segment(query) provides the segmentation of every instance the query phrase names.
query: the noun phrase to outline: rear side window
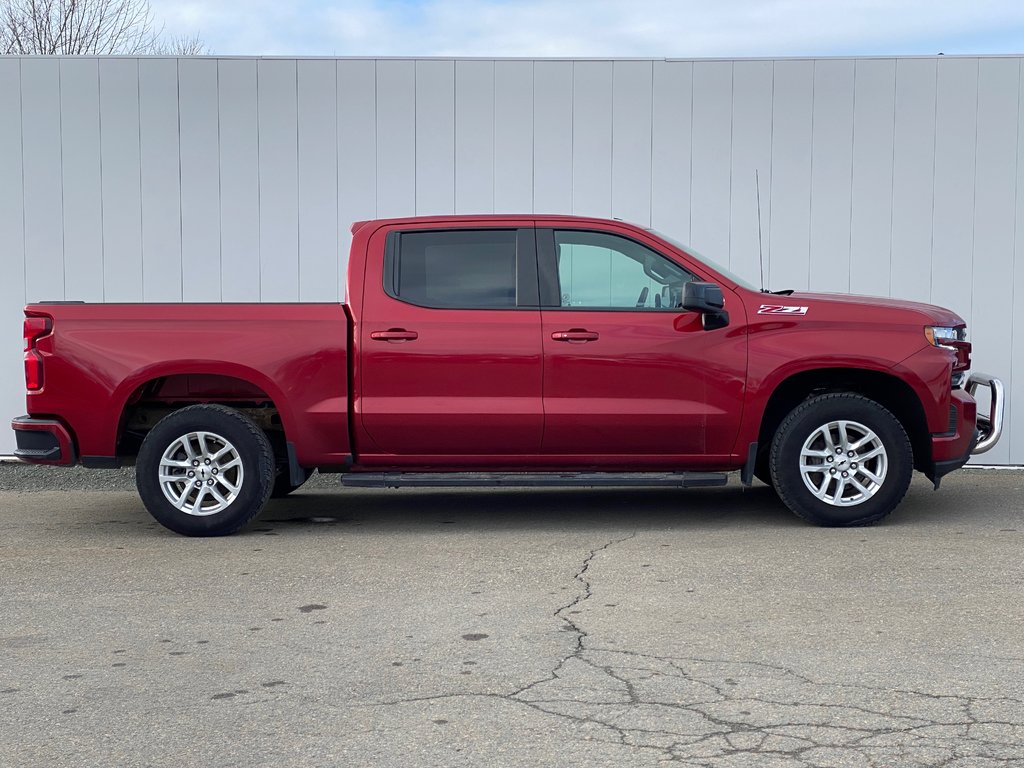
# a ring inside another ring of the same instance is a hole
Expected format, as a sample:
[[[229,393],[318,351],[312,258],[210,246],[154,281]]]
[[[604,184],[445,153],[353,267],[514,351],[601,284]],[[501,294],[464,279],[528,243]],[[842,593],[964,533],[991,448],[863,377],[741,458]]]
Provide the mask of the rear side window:
[[[452,230],[396,233],[389,250],[385,281],[386,292],[395,298],[424,307],[500,309],[516,307],[516,252],[517,230]]]

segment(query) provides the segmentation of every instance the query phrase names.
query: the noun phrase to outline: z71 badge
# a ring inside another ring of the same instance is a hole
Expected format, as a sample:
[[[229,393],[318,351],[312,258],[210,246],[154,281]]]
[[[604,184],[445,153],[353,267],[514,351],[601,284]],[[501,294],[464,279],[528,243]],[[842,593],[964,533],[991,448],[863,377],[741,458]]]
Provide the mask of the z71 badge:
[[[768,304],[761,304],[757,314],[801,315],[805,315],[808,310],[808,306],[792,306]]]

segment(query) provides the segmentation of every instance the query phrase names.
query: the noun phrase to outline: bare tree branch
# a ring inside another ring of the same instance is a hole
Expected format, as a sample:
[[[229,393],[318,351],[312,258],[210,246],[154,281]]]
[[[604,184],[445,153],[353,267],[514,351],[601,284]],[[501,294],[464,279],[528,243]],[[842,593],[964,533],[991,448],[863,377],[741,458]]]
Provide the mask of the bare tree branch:
[[[161,55],[178,56],[194,56],[207,55],[209,51],[199,35],[189,35],[169,36],[159,40],[153,47],[152,53]]]
[[[163,28],[155,26],[149,0],[0,0],[0,54],[29,55],[33,54],[92,55],[124,54],[129,55],[157,54],[189,56],[207,54],[207,48],[198,35],[163,36]]]

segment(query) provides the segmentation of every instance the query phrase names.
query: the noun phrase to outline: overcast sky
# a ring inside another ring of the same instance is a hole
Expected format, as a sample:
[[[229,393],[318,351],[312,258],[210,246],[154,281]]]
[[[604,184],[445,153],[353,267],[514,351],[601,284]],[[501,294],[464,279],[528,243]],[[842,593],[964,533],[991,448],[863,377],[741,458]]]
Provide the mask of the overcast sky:
[[[199,33],[214,53],[247,55],[569,56],[717,57],[804,55],[1007,53],[1024,53],[1024,0],[335,0],[151,0],[156,15],[171,33]]]

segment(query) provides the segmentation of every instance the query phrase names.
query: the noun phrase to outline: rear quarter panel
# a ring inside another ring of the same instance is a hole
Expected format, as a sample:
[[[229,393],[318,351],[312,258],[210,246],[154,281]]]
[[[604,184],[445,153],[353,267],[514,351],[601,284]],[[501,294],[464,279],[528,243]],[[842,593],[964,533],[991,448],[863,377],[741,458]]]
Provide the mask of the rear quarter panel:
[[[147,381],[174,374],[218,374],[236,377],[257,386],[270,396],[278,410],[289,441],[294,442],[299,462],[306,465],[344,464],[350,454],[348,423],[348,318],[344,304],[85,304],[77,305],[31,305],[26,309],[53,316],[53,332],[37,342],[44,359],[45,380],[43,390],[26,395],[29,414],[60,416],[72,430],[81,456],[115,456],[119,423],[129,398]]]

